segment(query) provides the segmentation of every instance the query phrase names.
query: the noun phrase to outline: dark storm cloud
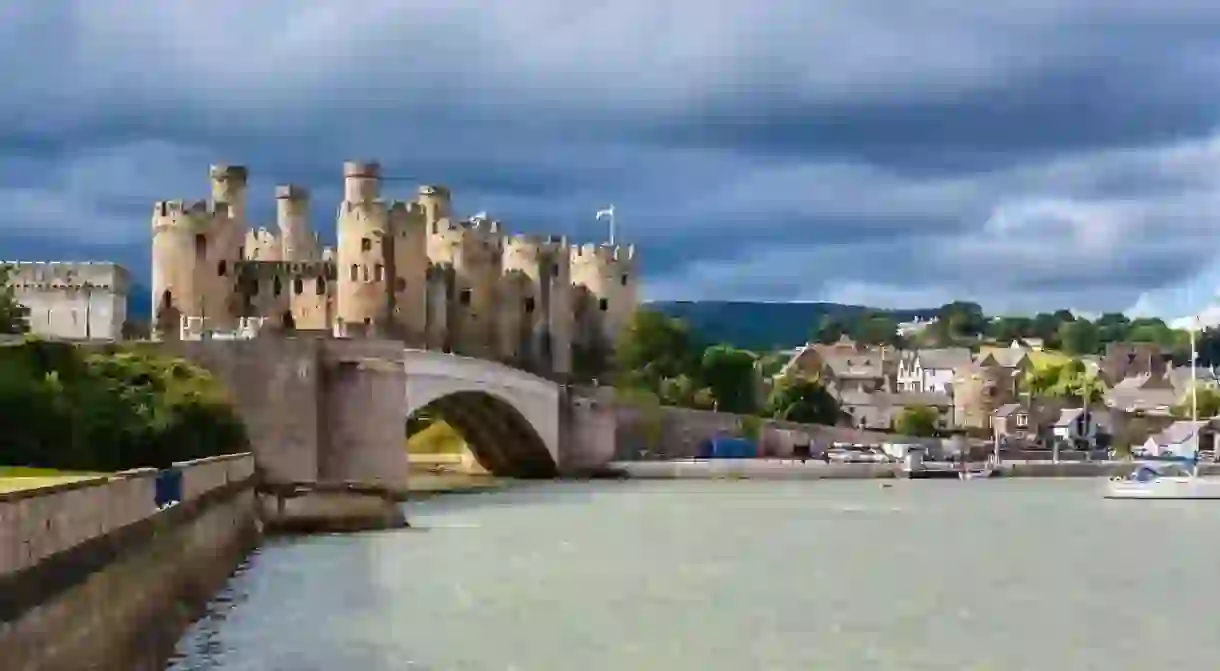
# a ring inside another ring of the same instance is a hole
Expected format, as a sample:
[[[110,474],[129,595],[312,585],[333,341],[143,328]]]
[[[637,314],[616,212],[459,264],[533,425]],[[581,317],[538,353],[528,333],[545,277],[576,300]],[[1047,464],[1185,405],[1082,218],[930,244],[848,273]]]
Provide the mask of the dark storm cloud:
[[[1178,286],[1220,284],[1209,254],[1220,209],[1220,147],[1212,136],[1220,94],[1220,12],[1195,3],[1076,0],[1048,4],[775,0],[754,5],[713,0],[588,5],[528,0],[497,7],[475,2],[249,3],[215,0],[207,5],[142,2],[116,4],[52,1],[7,10],[0,25],[0,71],[12,85],[0,91],[1,256],[56,257],[109,249],[143,275],[150,203],[160,198],[205,197],[208,162],[245,162],[251,169],[256,224],[272,221],[271,186],[294,181],[314,191],[314,223],[329,239],[344,159],[374,157],[385,165],[389,197],[410,198],[418,182],[453,186],[461,213],[488,210],[518,231],[563,233],[581,241],[605,235],[592,213],[613,201],[622,214],[622,235],[641,244],[650,295],[681,298],[833,299],[895,305],[972,297],[997,310],[1148,307],[1177,311]]]

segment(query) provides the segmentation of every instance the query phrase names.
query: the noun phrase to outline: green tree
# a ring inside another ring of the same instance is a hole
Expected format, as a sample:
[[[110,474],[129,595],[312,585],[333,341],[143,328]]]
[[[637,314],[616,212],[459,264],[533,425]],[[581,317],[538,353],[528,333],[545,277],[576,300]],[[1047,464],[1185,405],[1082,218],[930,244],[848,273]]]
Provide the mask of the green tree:
[[[1197,417],[1201,419],[1207,419],[1220,416],[1220,391],[1200,384],[1196,383],[1173,409],[1173,414],[1177,417],[1187,419],[1191,417],[1192,412],[1191,391],[1196,395],[1196,401]]]
[[[1084,355],[1096,353],[1100,345],[1100,335],[1098,327],[1093,323],[1085,319],[1075,319],[1063,322],[1058,331],[1060,346],[1064,352],[1074,355]]]
[[[756,412],[759,380],[756,368],[757,357],[751,352],[724,345],[716,345],[705,349],[701,363],[701,376],[705,387],[709,388],[716,400],[717,408],[722,411],[742,414]]]
[[[855,325],[850,334],[853,340],[868,345],[892,345],[897,343],[898,337],[898,324],[893,318],[883,314],[874,313],[865,316]]]
[[[695,379],[687,375],[680,375],[673,378],[665,378],[660,382],[657,397],[664,403],[669,405],[707,410],[713,409],[716,404],[716,399],[712,390],[706,387],[700,387]]]
[[[1057,378],[1054,384],[1046,391],[1048,396],[1063,398],[1086,402],[1090,406],[1103,400],[1106,389],[1105,384],[1096,374],[1089,372],[1080,360],[1072,360],[1056,368],[1057,372]]]
[[[822,316],[819,322],[815,327],[812,334],[812,340],[817,343],[824,344],[831,344],[838,341],[841,337],[847,333],[847,328],[843,320],[831,315],[827,314]]]
[[[938,434],[939,413],[936,408],[925,406],[909,406],[902,409],[898,414],[895,420],[894,427],[895,432],[902,435],[921,437],[932,437]]]
[[[946,323],[949,336],[958,338],[969,337],[984,333],[987,327],[987,320],[979,304],[971,302],[956,301],[942,306],[939,311],[940,320]]]
[[[693,335],[685,322],[651,310],[641,309],[633,313],[619,339],[615,352],[615,367],[618,373],[620,386],[636,386],[654,390],[658,389],[661,380],[695,373],[697,369],[697,354],[700,350]]]
[[[1006,344],[1014,340],[1031,335],[1033,326],[1032,320],[1025,317],[1001,317],[990,323],[987,329],[987,335],[995,340]]]
[[[16,334],[25,333],[28,329],[28,309],[16,300],[13,286],[8,282],[13,268],[9,266],[0,266],[0,334]]]
[[[768,401],[766,414],[774,419],[802,423],[835,425],[840,417],[840,409],[837,402],[819,381],[807,377],[793,376],[783,378],[778,381]]]

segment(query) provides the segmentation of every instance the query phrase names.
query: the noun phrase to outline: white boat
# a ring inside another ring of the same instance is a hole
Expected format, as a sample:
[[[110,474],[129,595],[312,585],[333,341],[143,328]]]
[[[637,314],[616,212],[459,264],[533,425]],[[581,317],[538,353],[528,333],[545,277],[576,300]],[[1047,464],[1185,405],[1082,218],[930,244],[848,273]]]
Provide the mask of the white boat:
[[[1142,464],[1129,476],[1122,478],[1115,478],[1108,482],[1104,496],[1109,499],[1156,499],[1163,500],[1210,499],[1220,500],[1220,477],[1198,476],[1193,470],[1173,461],[1161,464]]]
[[[1220,478],[1200,476],[1198,470],[1199,446],[1198,442],[1199,432],[1197,405],[1196,350],[1195,333],[1199,326],[1197,322],[1189,329],[1191,362],[1191,419],[1193,448],[1189,462],[1163,462],[1155,464],[1144,462],[1128,477],[1111,479],[1106,485],[1105,498],[1114,499],[1155,499],[1164,500],[1205,499],[1220,499]]]
[[[994,473],[994,468],[988,466],[978,471],[964,470],[959,473],[959,480],[968,480],[985,479],[993,477]]]

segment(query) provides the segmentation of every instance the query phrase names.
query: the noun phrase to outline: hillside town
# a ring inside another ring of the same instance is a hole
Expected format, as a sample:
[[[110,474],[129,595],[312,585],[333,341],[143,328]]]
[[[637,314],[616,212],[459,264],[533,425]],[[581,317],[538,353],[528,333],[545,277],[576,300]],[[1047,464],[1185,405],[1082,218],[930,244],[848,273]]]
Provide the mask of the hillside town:
[[[1191,367],[1174,364],[1160,346],[1149,343],[1109,343],[1103,355],[1071,357],[1044,348],[1041,342],[1016,339],[1004,345],[911,349],[862,345],[845,335],[831,344],[809,343],[795,350],[776,378],[807,376],[819,379],[840,405],[843,422],[865,431],[897,432],[906,426],[920,427],[908,419],[923,412],[935,420],[930,427],[942,434],[959,433],[996,441],[1010,454],[1054,450],[1087,452],[1115,448],[1160,456],[1195,450],[1196,433],[1201,450],[1210,451],[1217,422],[1205,419],[1193,424],[1183,411],[1190,398]],[[1197,368],[1194,375],[1201,399],[1211,399],[1218,382],[1212,368]],[[1051,391],[1048,387],[1065,382],[1068,388]]]

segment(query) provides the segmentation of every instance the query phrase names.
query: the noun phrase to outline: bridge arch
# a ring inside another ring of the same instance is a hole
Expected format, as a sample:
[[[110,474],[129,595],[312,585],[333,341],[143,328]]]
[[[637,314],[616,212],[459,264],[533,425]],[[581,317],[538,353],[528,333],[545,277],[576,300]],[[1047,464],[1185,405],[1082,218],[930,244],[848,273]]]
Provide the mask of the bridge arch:
[[[554,477],[559,471],[559,414],[560,388],[553,382],[495,362],[421,350],[407,350],[404,360],[407,380],[405,417],[433,414],[442,418],[461,434],[482,466],[495,475],[515,477]]]

